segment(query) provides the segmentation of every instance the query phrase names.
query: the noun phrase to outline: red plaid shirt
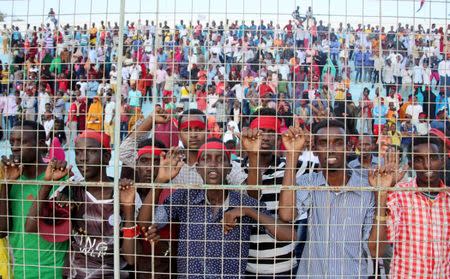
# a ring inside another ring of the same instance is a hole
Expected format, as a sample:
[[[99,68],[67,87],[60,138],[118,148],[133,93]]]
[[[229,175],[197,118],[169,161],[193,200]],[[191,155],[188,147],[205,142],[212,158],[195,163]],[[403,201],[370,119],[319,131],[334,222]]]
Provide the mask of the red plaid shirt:
[[[391,264],[390,278],[432,278],[437,279],[446,278],[450,278],[450,191],[441,192],[433,201],[420,192],[406,191],[404,192],[394,192],[389,194],[388,199],[387,206],[389,210],[389,217],[387,222],[388,228],[388,239],[394,244],[394,249],[393,258]],[[397,184],[397,187],[417,187],[416,180]],[[446,187],[442,182],[441,187]]]

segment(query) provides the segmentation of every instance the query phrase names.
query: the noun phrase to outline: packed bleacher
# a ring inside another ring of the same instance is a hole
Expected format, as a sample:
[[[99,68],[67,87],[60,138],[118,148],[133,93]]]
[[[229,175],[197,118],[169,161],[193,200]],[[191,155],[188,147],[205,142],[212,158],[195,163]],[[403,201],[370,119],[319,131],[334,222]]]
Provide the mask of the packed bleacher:
[[[298,8],[289,22],[241,21],[179,22],[173,26],[151,19],[126,21],[124,26],[105,21],[75,26],[60,22],[52,9],[45,24],[23,28],[5,25],[1,28],[0,71],[0,106],[2,134],[0,179],[0,278],[126,278],[450,278],[450,230],[449,151],[450,51],[448,44],[450,26],[399,24],[395,26],[352,25],[345,23],[332,26],[315,17],[310,7],[302,17]],[[121,216],[114,216],[114,202],[118,198]],[[113,258],[116,253],[120,254],[119,267]],[[120,248],[113,242],[119,236]],[[118,155],[121,165],[113,164]],[[113,233],[119,225],[120,235]],[[118,43],[123,32],[123,44]]]

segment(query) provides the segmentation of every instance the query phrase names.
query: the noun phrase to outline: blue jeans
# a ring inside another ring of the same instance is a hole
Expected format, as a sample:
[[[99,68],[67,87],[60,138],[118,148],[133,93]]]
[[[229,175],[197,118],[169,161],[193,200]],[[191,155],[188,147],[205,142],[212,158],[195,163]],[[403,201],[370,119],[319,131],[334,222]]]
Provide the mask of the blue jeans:
[[[5,133],[6,139],[9,139],[12,128],[14,125],[16,121],[16,116],[8,116],[4,117],[5,127]]]
[[[355,78],[355,82],[358,82],[358,78],[360,83],[361,82],[362,76],[362,71],[363,67],[361,66],[355,66],[356,74]]]
[[[120,136],[122,142],[126,137],[128,133],[128,122],[121,122],[120,125]]]
[[[297,245],[295,249],[295,253],[298,260],[301,260],[302,253],[306,242],[307,236],[307,230],[308,220],[306,217],[305,219],[301,219],[297,221],[296,220],[297,234]]]

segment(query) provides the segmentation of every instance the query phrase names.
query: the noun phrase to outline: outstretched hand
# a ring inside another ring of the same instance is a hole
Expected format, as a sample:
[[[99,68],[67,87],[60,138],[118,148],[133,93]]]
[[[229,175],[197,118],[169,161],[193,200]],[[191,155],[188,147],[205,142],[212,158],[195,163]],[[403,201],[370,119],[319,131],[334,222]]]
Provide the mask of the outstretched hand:
[[[408,169],[407,165],[400,167],[399,158],[399,151],[390,150],[383,156],[384,160],[384,164],[375,169],[369,170],[369,184],[374,187],[392,187],[396,184],[403,178],[406,173]]]
[[[182,154],[180,152],[179,148],[171,148],[168,153],[162,152],[160,156],[160,162],[157,179],[159,181],[168,182],[172,179],[178,175],[184,163]]]

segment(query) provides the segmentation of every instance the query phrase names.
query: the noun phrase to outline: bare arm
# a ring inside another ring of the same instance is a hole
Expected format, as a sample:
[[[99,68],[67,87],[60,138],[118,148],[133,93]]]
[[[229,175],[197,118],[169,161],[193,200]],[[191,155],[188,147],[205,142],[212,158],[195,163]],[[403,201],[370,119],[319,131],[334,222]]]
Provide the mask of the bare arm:
[[[247,181],[247,185],[261,185],[262,180],[261,173],[259,169],[259,152],[261,144],[261,131],[256,128],[249,128],[243,130],[240,138],[243,149],[247,152],[248,156],[249,164]],[[259,199],[257,190],[251,190],[246,192],[254,198],[258,200]]]
[[[376,191],[375,195],[376,209],[376,216],[372,226],[371,233],[369,239],[369,248],[372,258],[378,258],[384,255],[387,243],[387,234],[386,219],[385,221],[386,215],[386,211],[387,192],[380,192],[379,195]]]
[[[294,222],[298,216],[296,201],[296,191],[294,190],[285,189],[286,187],[296,185],[295,176],[298,159],[304,148],[304,145],[306,141],[306,137],[302,129],[295,127],[290,127],[282,136],[282,141],[286,148],[286,160],[285,173],[279,198],[279,206],[278,213],[281,220],[285,222]]]
[[[256,209],[248,207],[244,209],[245,215],[253,219],[258,223],[264,226],[272,236],[274,236],[277,240],[284,241],[289,241],[296,240],[296,231],[292,224],[287,224],[282,222],[278,222],[272,217],[256,210]]]
[[[279,207],[278,212],[280,219],[286,222],[293,222],[297,217],[298,213],[296,209],[296,194],[295,190],[284,189],[284,187],[289,186],[295,185],[296,166],[299,154],[294,152],[287,152],[286,155],[286,161],[285,174],[282,183],[282,187],[279,198]]]

